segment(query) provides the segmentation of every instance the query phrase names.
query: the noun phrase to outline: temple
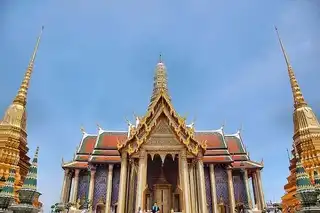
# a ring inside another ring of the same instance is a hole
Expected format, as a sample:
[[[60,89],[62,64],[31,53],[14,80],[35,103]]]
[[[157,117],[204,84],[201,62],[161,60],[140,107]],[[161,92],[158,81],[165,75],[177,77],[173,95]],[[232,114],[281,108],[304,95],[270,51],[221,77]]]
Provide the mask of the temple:
[[[21,188],[27,176],[30,166],[30,159],[27,154],[29,150],[27,143],[27,129],[26,131],[27,117],[26,111],[27,103],[27,94],[31,77],[34,67],[36,56],[40,42],[43,28],[42,26],[41,32],[38,38],[23,80],[17,94],[12,103],[7,109],[2,120],[0,120],[0,178],[1,176],[0,185],[0,191],[4,188],[9,177],[14,171],[14,186],[13,184],[15,201],[19,203],[19,194],[18,192]],[[42,203],[38,202],[38,196],[33,202],[34,207],[41,207]]]
[[[300,201],[296,195],[297,191],[296,177],[297,161],[297,156],[301,156],[299,160],[303,166],[306,173],[310,178],[312,183],[314,182],[314,172],[320,173],[320,125],[318,120],[312,109],[307,104],[303,96],[292,67],[290,63],[277,29],[276,30],[279,41],[286,63],[288,71],[292,92],[293,93],[294,107],[293,117],[294,129],[292,151],[292,156],[290,160],[290,167],[289,165],[290,174],[287,179],[288,183],[284,187],[286,193],[282,198],[282,202],[283,212],[294,212],[300,208]]]
[[[62,204],[72,203],[75,212],[85,209],[90,211],[110,213],[128,213],[137,212],[139,206],[144,210],[149,210],[155,201],[163,213],[175,212],[194,213],[233,213],[239,208],[262,210],[266,207],[261,178],[261,171],[263,167],[263,162],[258,163],[251,160],[242,140],[240,130],[233,134],[225,134],[223,127],[217,130],[197,130],[194,123],[186,124],[186,118],[180,116],[173,106],[167,87],[167,73],[165,65],[160,57],[155,70],[153,92],[145,116],[135,116],[135,122],[128,121],[128,131],[118,131],[106,130],[99,126],[97,134],[89,134],[82,128],[82,139],[72,161],[68,162],[61,161],[64,172],[64,177],[60,200]]]

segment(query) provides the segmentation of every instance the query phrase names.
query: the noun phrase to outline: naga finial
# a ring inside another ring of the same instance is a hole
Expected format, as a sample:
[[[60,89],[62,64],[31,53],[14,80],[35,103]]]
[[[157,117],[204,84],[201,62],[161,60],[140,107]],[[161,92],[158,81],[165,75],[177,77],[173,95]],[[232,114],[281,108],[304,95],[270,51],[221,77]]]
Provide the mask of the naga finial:
[[[85,130],[82,124],[80,128],[80,129],[83,134],[86,134]]]
[[[102,129],[99,123],[96,124],[98,128],[98,130],[102,130]]]

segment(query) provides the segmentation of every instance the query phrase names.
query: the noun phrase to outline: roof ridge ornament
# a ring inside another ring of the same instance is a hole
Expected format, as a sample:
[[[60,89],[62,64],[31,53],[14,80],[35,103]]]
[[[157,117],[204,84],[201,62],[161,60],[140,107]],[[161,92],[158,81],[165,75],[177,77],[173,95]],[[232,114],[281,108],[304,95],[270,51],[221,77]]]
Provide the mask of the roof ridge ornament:
[[[288,72],[289,77],[292,91],[294,102],[294,108],[296,109],[302,107],[307,106],[307,104],[304,98],[296,78],[292,67],[289,61],[289,58],[286,52],[281,38],[278,31],[277,27],[275,25],[275,28],[282,52],[287,66]]]

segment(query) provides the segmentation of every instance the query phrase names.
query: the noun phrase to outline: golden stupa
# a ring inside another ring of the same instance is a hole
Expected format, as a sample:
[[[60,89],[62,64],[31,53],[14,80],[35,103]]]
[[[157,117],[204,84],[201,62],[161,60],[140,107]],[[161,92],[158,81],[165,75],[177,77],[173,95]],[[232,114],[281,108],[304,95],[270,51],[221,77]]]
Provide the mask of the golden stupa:
[[[27,94],[29,86],[31,75],[34,68],[34,64],[36,57],[41,38],[43,27],[42,27],[40,35],[38,37],[35,47],[28,66],[26,70],[24,78],[21,84],[17,94],[12,103],[7,109],[2,120],[0,120],[0,176],[2,180],[7,179],[9,175],[9,170],[14,167],[16,171],[15,182],[15,191],[22,187],[23,181],[27,174],[30,166],[30,159],[27,155],[29,149],[27,145],[27,133],[26,129],[27,117],[26,112],[27,98]],[[0,188],[4,183],[4,181],[0,181]]]
[[[312,109],[309,107],[304,98],[295,76],[293,69],[290,63],[277,29],[276,30],[281,48],[286,62],[292,91],[293,95],[294,105],[293,119],[294,125],[294,130],[292,151],[292,155],[295,156],[294,146],[296,146],[298,154],[300,157],[304,167],[306,171],[309,175],[312,181],[314,181],[314,171],[320,172],[320,125],[318,120]],[[288,183],[284,187],[286,193],[282,198],[283,212],[294,212],[297,207],[298,207],[299,203],[298,199],[295,197],[296,191],[296,160],[294,156],[290,161],[290,167],[289,165],[290,174],[287,179]]]

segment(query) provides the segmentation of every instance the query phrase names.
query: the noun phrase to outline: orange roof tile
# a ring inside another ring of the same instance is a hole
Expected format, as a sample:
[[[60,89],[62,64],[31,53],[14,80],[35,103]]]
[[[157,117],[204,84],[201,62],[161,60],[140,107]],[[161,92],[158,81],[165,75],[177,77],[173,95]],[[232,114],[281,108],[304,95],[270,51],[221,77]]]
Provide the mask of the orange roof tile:
[[[82,140],[78,154],[79,153],[84,154],[88,154],[92,153],[93,150],[95,145],[97,136],[93,135],[89,135],[87,136]]]
[[[204,156],[203,158],[203,162],[205,163],[220,162],[232,162],[232,160],[230,156]]]
[[[88,161],[89,159],[89,155],[76,155],[76,156],[75,160],[78,161]]]
[[[117,147],[118,140],[121,141],[125,140],[127,137],[127,133],[125,132],[104,132],[99,135],[98,141],[95,148],[104,149],[113,149]]]
[[[211,132],[207,131],[209,132],[196,132],[195,134],[196,140],[200,142],[202,141],[206,141],[207,143],[207,149],[212,148],[226,148],[223,137],[223,135],[217,132]]]
[[[251,161],[234,161],[232,164],[233,167],[236,168],[263,168],[263,166],[259,163],[258,163]]]
[[[242,161],[249,160],[248,156],[246,155],[231,155],[233,160],[236,161]]]
[[[234,136],[225,136],[226,141],[227,143],[228,149],[230,153],[246,153],[244,149],[241,141],[238,137]]]
[[[229,155],[229,153],[227,149],[209,149],[209,150],[207,149],[205,153],[205,156],[214,155]]]
[[[120,155],[119,151],[115,149],[111,150],[99,150],[95,149],[93,152],[93,155],[107,155],[114,156],[118,156]]]
[[[65,168],[86,168],[88,167],[88,163],[87,162],[83,162],[73,161],[74,162],[67,163],[61,167]]]
[[[93,157],[89,160],[92,162],[107,162],[105,163],[110,162],[119,162],[121,161],[120,156],[91,156]]]

